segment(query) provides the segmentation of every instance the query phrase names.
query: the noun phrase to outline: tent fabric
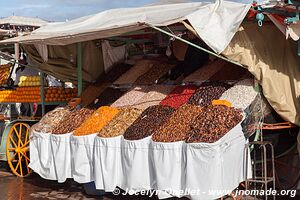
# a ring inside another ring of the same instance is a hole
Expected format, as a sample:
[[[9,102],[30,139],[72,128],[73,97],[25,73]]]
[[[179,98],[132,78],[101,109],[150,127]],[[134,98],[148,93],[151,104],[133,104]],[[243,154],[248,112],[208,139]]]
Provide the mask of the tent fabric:
[[[44,61],[39,52],[35,47],[35,45],[22,45],[23,50],[24,49],[32,63],[32,67],[33,67],[64,81],[69,81],[73,83],[77,83],[77,77],[76,54],[76,44],[61,46],[53,46],[49,45],[47,46],[48,54],[48,60]],[[104,68],[102,50],[101,45],[97,46],[94,41],[84,42],[82,46],[83,58],[83,82],[95,82],[98,77],[104,72]]]
[[[253,23],[244,23],[235,35],[228,47],[222,52],[225,56],[246,66],[251,73],[258,79],[262,87],[264,95],[270,104],[279,115],[284,119],[300,126],[300,68],[298,67],[300,62],[300,57],[297,56],[297,46],[294,41],[285,39],[280,31],[274,24],[266,23],[261,27]]]
[[[47,24],[48,22],[44,20],[38,18],[34,18],[19,16],[11,16],[4,18],[0,19],[0,25],[5,24],[16,25],[31,26],[35,26],[39,27]]]
[[[216,1],[216,4],[210,4],[203,6],[193,13],[187,16],[187,18],[198,34],[210,48],[212,48],[215,52],[219,53],[224,50],[229,43],[241,24],[249,10],[252,4],[242,4],[233,2],[221,1]]]
[[[208,45],[217,52],[221,52],[227,46],[249,9],[251,5],[242,3],[219,0],[215,1],[209,0],[204,0],[200,2],[157,5],[147,6],[135,8],[124,8],[108,10],[94,15],[87,16],[66,22],[60,23],[51,23],[32,32],[31,35],[10,39],[3,42],[6,43],[12,43],[16,42],[23,43],[42,43],[52,45],[64,45],[78,42],[110,37],[145,28],[149,24],[156,26],[167,26],[187,19],[195,27],[193,27],[204,41],[208,42]],[[205,31],[202,30],[205,25]]]

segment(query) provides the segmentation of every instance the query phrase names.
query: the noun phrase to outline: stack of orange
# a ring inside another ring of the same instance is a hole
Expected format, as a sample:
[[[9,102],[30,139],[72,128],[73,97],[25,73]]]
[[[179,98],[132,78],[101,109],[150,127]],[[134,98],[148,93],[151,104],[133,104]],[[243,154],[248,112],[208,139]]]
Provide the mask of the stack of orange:
[[[120,111],[116,108],[111,107],[107,106],[102,106],[93,113],[92,116],[87,119],[80,127],[76,129],[74,135],[76,136],[87,135],[99,132],[102,128],[112,120],[119,112]]]
[[[0,92],[0,102],[15,102],[16,96],[15,91],[13,90],[3,90],[1,91]]]
[[[76,97],[77,95],[77,90],[76,88],[72,88],[54,87],[50,87],[46,90],[45,95],[45,101],[47,102],[64,101],[69,101],[71,99]]]
[[[16,97],[15,102],[39,102],[41,101],[40,88],[41,87],[18,87],[15,92]]]
[[[8,65],[0,65],[0,85],[5,85],[7,83],[7,79],[8,79],[10,73],[10,69],[11,65],[7,64]]]

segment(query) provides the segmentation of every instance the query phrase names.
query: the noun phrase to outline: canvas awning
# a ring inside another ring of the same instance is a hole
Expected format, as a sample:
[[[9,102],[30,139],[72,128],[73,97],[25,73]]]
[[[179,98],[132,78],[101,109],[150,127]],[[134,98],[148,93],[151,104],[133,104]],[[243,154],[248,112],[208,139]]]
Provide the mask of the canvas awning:
[[[247,4],[229,1],[220,0],[214,1],[207,1],[203,0],[202,2],[169,4],[157,5],[153,5],[135,8],[124,8],[108,10],[94,15],[87,16],[66,22],[58,23],[51,23],[32,32],[31,35],[13,38],[0,43],[40,43],[50,45],[65,45],[85,41],[116,36],[125,33],[145,28],[149,24],[156,26],[167,26],[184,20],[188,20],[198,34],[215,52],[219,53],[223,51],[229,43],[246,15],[252,4]]]

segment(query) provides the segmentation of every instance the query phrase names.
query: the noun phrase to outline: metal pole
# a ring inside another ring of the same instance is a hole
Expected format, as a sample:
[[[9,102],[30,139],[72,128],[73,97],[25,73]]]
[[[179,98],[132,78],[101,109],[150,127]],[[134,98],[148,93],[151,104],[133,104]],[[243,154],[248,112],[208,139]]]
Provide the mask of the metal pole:
[[[206,49],[193,43],[186,40],[177,36],[162,29],[157,27],[150,24],[146,24],[156,30],[161,32],[185,43],[194,47],[210,54],[215,56],[228,62],[232,63],[241,67],[246,68],[243,65],[235,61],[229,59],[213,52]]]
[[[78,85],[77,83],[78,91],[78,95],[79,97],[82,93],[82,84],[83,86],[82,77],[82,43],[80,42],[78,43],[77,44],[77,60],[76,58],[77,62],[77,71]]]
[[[44,88],[44,72],[41,71],[40,74],[40,88],[41,98],[42,112],[42,116],[46,115],[45,114],[45,97],[44,93],[45,95]]]

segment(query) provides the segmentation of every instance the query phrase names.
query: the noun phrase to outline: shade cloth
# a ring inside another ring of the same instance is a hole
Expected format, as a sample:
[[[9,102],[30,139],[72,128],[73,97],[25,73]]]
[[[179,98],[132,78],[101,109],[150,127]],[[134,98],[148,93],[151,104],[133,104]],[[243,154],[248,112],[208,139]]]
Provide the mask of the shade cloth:
[[[135,8],[122,8],[109,10],[93,15],[83,17],[66,22],[56,23],[51,23],[31,33],[31,35],[9,39],[5,43],[9,42],[13,43],[17,42],[24,43],[41,43],[55,45],[64,45],[78,42],[110,37],[145,28],[149,24],[157,26],[165,26],[179,22],[187,19],[191,24],[201,38],[214,50],[219,53],[226,47],[235,33],[251,6],[251,4],[246,4],[238,2],[219,0],[213,1],[207,0],[203,0],[199,2],[187,3],[179,3],[147,6]]]
[[[265,23],[261,28],[257,24],[249,23],[244,23],[232,40],[230,44],[222,53],[227,57],[241,63],[246,66],[249,71],[254,75],[261,85],[263,90],[263,94],[274,109],[282,118],[295,124],[300,126],[300,67],[299,69],[300,58],[297,54],[297,44],[291,40],[286,40],[276,26],[271,23]]]

